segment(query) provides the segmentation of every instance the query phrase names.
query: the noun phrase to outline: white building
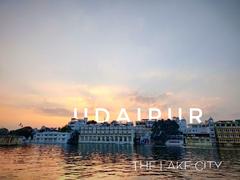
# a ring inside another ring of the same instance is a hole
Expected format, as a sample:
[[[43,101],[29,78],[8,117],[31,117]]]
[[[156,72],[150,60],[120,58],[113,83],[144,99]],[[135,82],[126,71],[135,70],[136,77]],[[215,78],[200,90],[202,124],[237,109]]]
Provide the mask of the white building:
[[[186,144],[191,145],[215,145],[216,143],[216,139],[214,126],[214,122],[212,118],[209,118],[209,119],[202,123],[196,124],[189,124],[187,130],[185,134],[186,136],[185,141],[186,139]]]
[[[38,132],[35,134],[34,134],[32,142],[35,143],[42,143],[46,144],[50,143],[48,144],[54,143],[52,144],[57,143],[67,143],[70,137],[70,133],[64,132],[48,131],[44,131],[46,132]]]
[[[184,134],[186,133],[187,129],[187,124],[185,119],[181,119],[177,118],[175,120],[179,126],[179,129],[178,130]]]
[[[77,130],[78,131],[82,125],[83,126],[86,125],[88,119],[87,118],[81,119],[72,118],[70,122],[69,121],[68,126],[73,130]]]
[[[133,126],[123,125],[109,125],[93,124],[89,124],[87,125],[81,126],[79,132],[80,133],[79,138],[79,143],[107,143],[126,144],[133,144],[134,142],[134,128]]]
[[[137,121],[136,124],[135,128],[134,126],[135,129],[136,143],[141,144],[150,144],[151,142],[151,129],[154,122],[154,121],[149,120],[149,124],[147,118],[145,121],[145,119],[141,121]]]
[[[188,126],[186,132],[188,134],[192,134],[190,133],[197,134],[213,134],[214,132],[214,123],[212,118],[208,118],[210,119],[205,121],[205,122],[197,124],[188,124]]]

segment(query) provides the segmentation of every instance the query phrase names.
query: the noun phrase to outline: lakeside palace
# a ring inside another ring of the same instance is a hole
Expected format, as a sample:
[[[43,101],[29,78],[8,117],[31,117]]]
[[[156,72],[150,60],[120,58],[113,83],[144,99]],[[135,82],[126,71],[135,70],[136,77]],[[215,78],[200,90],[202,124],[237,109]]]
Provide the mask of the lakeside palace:
[[[143,119],[135,124],[129,123],[124,124],[116,122],[112,122],[111,124],[105,123],[89,123],[87,118],[82,119],[72,118],[68,124],[69,129],[70,127],[70,132],[61,132],[44,127],[39,130],[35,130],[32,140],[28,141],[31,143],[68,143],[70,139],[74,138],[77,139],[77,143],[103,143],[126,144],[133,144],[137,142],[139,144],[151,144],[151,130],[153,125],[156,120]],[[175,118],[171,120],[175,121],[179,126],[179,130],[182,135],[167,141],[165,145],[205,146],[240,146],[240,120],[235,120],[215,121],[211,118],[210,118],[204,122],[196,124],[187,124],[185,119]]]

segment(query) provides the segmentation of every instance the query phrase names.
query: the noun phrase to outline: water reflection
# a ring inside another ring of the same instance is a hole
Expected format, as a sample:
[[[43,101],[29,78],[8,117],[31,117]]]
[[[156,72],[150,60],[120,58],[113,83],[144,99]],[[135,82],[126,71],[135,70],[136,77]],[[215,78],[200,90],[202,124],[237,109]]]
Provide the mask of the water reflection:
[[[192,178],[196,176],[204,178],[229,178],[231,179],[238,178],[240,174],[240,149],[222,149],[210,148],[206,149],[196,148],[171,148],[156,146],[137,146],[127,145],[105,144],[80,144],[75,146],[69,145],[36,145],[17,147],[0,147],[0,179],[37,179],[41,178],[54,179],[90,179],[110,179],[114,178],[135,179],[141,177],[141,179],[146,179],[151,178],[156,179],[177,177],[181,179]],[[145,170],[135,171],[133,164],[133,161],[151,161],[171,161],[175,162],[182,161],[224,161],[220,169],[206,169],[201,172],[190,170],[167,170],[161,171],[157,168],[153,169],[149,171]]]
[[[105,155],[108,154],[112,155],[115,154],[122,154],[131,155],[133,152],[133,148],[135,148],[131,145],[127,145],[111,144],[79,144],[74,146],[68,145],[67,145],[65,149],[67,153],[76,153],[76,152],[82,155],[82,156],[86,156],[93,153],[97,153]]]

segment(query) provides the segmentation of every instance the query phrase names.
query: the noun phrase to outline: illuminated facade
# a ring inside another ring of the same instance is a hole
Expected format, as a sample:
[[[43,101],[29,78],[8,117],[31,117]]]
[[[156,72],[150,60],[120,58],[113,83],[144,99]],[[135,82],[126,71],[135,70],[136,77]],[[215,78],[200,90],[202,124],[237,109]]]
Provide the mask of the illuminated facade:
[[[79,143],[107,143],[126,144],[133,144],[134,142],[134,128],[133,126],[125,125],[115,125],[117,126],[111,125],[92,124],[88,124],[88,125],[81,126],[79,130]]]
[[[186,130],[185,135],[185,139],[186,145],[191,146],[212,146],[216,144],[216,140],[214,128],[214,122],[212,118],[209,118],[208,120],[203,123],[197,124],[189,124],[187,129]]]
[[[215,128],[217,140],[218,145],[221,146],[240,146],[240,120],[236,120],[234,121],[219,121],[215,123]]]
[[[70,133],[64,132],[47,131],[43,132],[37,132],[33,137],[32,143],[36,143],[51,144],[56,144],[54,143],[59,144],[57,143],[61,144],[63,143],[63,144],[67,143],[70,137]]]

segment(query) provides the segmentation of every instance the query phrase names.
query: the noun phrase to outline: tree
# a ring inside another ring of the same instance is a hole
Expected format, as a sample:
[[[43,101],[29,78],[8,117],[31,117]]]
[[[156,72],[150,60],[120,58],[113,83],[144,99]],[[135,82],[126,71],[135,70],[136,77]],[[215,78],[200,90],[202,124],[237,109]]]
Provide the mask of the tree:
[[[7,135],[9,132],[9,130],[5,128],[0,128],[0,135]]]
[[[10,134],[13,135],[20,136],[24,136],[26,138],[32,137],[33,130],[32,127],[28,126],[15,130],[10,131]]]
[[[71,128],[67,125],[63,126],[63,127],[58,129],[59,132],[70,132],[71,130]]]
[[[169,120],[162,120],[164,119],[154,122],[152,129],[152,132],[151,137],[154,142],[158,144],[165,144],[165,143],[170,135],[178,135],[181,133],[177,130],[179,129],[179,125],[176,122],[176,121],[168,119]]]
[[[91,121],[87,121],[87,124],[97,124],[97,122],[93,120],[89,120]]]
[[[74,131],[73,133],[72,131],[70,138],[67,143],[70,144],[78,144],[79,136],[79,132],[78,131]]]

